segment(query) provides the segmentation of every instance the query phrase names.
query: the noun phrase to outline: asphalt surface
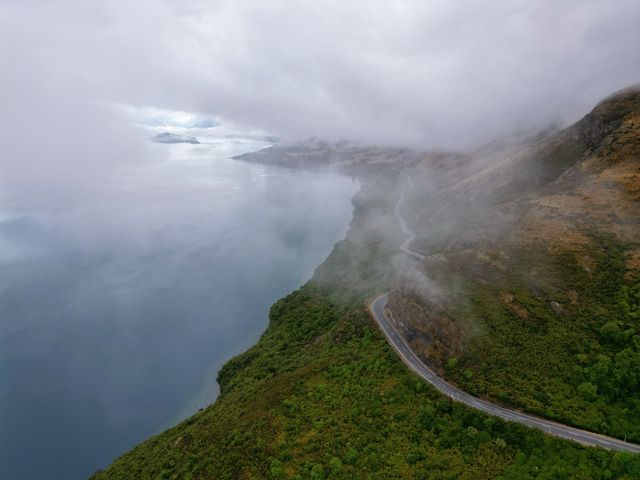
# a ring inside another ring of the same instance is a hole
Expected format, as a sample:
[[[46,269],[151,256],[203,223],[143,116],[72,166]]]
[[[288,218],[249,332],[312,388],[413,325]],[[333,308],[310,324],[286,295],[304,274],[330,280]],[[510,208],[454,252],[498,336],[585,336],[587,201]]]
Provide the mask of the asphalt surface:
[[[412,350],[390,322],[385,312],[385,308],[387,304],[387,295],[385,294],[376,298],[369,306],[373,317],[377,322],[388,340],[401,357],[404,363],[417,374],[449,398],[505,420],[519,423],[538,429],[555,436],[572,440],[587,446],[594,446],[612,450],[616,450],[640,453],[640,446],[602,435],[567,426],[548,420],[499,406],[473,396],[450,384],[437,375],[422,362]]]
[[[601,447],[605,449],[640,453],[640,446],[617,439],[567,426],[556,422],[502,407],[473,396],[448,383],[426,366],[412,350],[404,338],[396,329],[387,316],[385,310],[388,299],[387,293],[378,297],[369,304],[371,314],[378,324],[389,342],[394,348],[408,367],[442,393],[452,399],[484,412],[501,418],[505,420],[520,423],[558,437],[571,440],[587,446]],[[409,246],[415,235],[410,231],[400,213],[401,204],[405,201],[403,192],[394,210],[395,215],[399,222],[401,229],[408,237],[400,248],[405,253],[420,260],[425,260],[425,256],[411,250]]]

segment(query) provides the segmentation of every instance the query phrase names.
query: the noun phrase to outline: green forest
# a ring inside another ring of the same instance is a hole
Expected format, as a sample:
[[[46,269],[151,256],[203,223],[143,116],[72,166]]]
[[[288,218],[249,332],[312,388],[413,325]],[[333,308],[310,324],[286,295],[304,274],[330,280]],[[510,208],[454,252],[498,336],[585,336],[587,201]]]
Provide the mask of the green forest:
[[[640,456],[582,447],[574,443],[550,437],[538,431],[490,417],[446,399],[408,370],[388,345],[362,307],[345,307],[327,301],[331,293],[309,284],[276,303],[271,310],[269,327],[256,346],[227,363],[219,375],[222,393],[216,403],[186,421],[135,448],[94,478],[236,479],[283,478],[314,479],[365,478],[450,479],[640,479]]]
[[[461,358],[450,358],[445,367],[446,375],[472,394],[489,397],[568,424],[638,442],[640,436],[640,282],[626,271],[624,259],[629,247],[605,238],[595,240],[590,252],[598,263],[589,273],[579,266],[570,254],[552,256],[539,252],[529,252],[528,258],[514,258],[515,262],[545,268],[534,281],[525,269],[510,268],[507,272],[493,272],[489,282],[481,282],[468,277],[461,279],[471,300],[454,314],[467,317],[480,324],[485,333],[471,339]],[[563,307],[555,312],[549,306],[553,298]],[[501,292],[507,292],[511,299],[508,305],[501,299]]]
[[[272,305],[268,328],[254,347],[227,362],[218,375],[221,393],[213,404],[174,427],[140,444],[92,479],[117,479],[407,479],[518,480],[539,479],[630,480],[640,478],[640,455],[589,448],[487,415],[447,399],[405,367],[365,309],[367,300],[389,288],[399,239],[396,232],[370,226],[390,224],[396,195],[378,195],[393,188],[395,179],[369,178],[354,200],[356,210],[350,231],[321,265],[309,283]],[[484,281],[463,274],[473,269],[457,268],[452,260],[441,283],[456,282],[459,301],[453,314],[484,324],[484,333],[470,340],[462,357],[448,359],[445,374],[470,392],[583,427],[623,437],[638,438],[637,398],[640,294],[636,283],[625,277],[624,257],[628,247],[602,237],[596,247],[599,266],[587,275],[569,255],[550,256],[545,252],[523,252],[521,257],[514,256],[511,270],[482,271]],[[529,313],[525,322],[500,301],[500,292],[508,290]],[[564,306],[561,315],[548,308],[551,297]],[[573,305],[567,284],[577,291],[579,301]],[[534,278],[529,274],[532,263],[540,271]]]

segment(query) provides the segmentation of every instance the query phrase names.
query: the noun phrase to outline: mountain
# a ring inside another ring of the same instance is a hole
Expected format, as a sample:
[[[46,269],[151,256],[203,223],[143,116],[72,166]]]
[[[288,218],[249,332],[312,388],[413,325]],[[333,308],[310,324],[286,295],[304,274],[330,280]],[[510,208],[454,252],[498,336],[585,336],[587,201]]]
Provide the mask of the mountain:
[[[535,478],[640,479],[640,456],[587,448],[482,413],[445,398],[406,368],[369,317],[364,304],[380,292],[389,291],[390,314],[415,351],[440,374],[473,394],[588,429],[639,441],[640,303],[640,93],[636,87],[604,100],[574,126],[515,141],[494,143],[467,153],[425,152],[312,142],[288,147],[278,146],[242,159],[301,168],[332,168],[357,176],[363,186],[353,199],[354,217],[345,238],[339,242],[308,284],[275,303],[271,310],[269,327],[254,347],[229,361],[218,374],[221,393],[216,402],[187,420],[134,448],[93,478],[184,478],[217,479],[284,478],[530,479]],[[416,235],[410,247],[426,257],[424,261],[410,257],[398,249],[406,237],[398,228],[398,211]]]
[[[640,90],[632,87],[605,100],[575,125],[527,145],[492,153],[489,163],[484,151],[461,158],[456,170],[426,157],[413,174],[415,186],[405,213],[419,233],[413,247],[429,257],[419,270],[437,289],[419,289],[411,278],[399,280],[391,298],[391,309],[403,322],[403,332],[428,363],[469,392],[569,424],[640,442],[640,137]],[[434,186],[428,189],[418,187],[428,181]]]

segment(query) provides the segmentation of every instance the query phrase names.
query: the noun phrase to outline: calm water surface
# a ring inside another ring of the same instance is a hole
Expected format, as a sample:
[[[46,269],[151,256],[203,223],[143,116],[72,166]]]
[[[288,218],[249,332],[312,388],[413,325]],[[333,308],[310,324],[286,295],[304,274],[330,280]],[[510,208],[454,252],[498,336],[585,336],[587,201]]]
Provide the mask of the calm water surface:
[[[216,372],[226,359],[253,344],[266,326],[269,306],[278,298],[305,282],[345,232],[353,211],[349,200],[357,188],[351,179],[336,174],[300,172],[230,160],[230,156],[267,146],[259,140],[210,136],[203,145],[157,145],[169,157],[154,163],[119,168],[90,200],[48,208],[20,210],[0,204],[0,479],[81,479],[142,440],[179,421],[212,401],[217,393]]]

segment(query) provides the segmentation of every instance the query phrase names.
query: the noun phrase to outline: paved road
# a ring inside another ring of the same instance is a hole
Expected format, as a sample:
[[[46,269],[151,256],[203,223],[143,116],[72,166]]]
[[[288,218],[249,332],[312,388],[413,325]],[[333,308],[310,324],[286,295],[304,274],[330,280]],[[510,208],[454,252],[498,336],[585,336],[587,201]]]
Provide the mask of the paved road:
[[[403,217],[401,216],[400,211],[404,202],[404,192],[401,192],[399,200],[396,205],[394,209],[394,213],[400,225],[400,229],[406,236],[407,234],[407,239],[401,244],[400,249],[405,253],[419,260],[424,260],[426,257],[423,255],[410,249],[409,247],[411,243],[414,239],[416,235],[409,229]]]
[[[388,340],[401,357],[405,364],[421,377],[451,399],[508,421],[512,421],[540,429],[549,434],[563,438],[573,440],[584,445],[601,447],[607,449],[640,453],[640,446],[602,435],[567,426],[548,420],[499,406],[473,396],[450,384],[437,375],[423,363],[408,345],[404,338],[397,331],[389,320],[385,312],[388,299],[386,293],[375,299],[369,306],[372,316],[377,322]]]
[[[508,421],[512,421],[536,428],[555,436],[572,440],[587,446],[594,446],[612,450],[626,451],[640,453],[640,446],[617,439],[567,426],[552,421],[499,406],[473,396],[446,382],[425,365],[412,350],[404,338],[395,328],[387,316],[385,310],[388,299],[387,294],[382,294],[370,303],[369,308],[372,316],[376,321],[390,343],[401,357],[404,363],[417,374],[451,399]],[[425,260],[425,256],[417,252],[412,251],[409,246],[415,235],[408,227],[400,212],[404,199],[404,193],[401,193],[394,212],[402,230],[408,237],[399,248],[405,253],[419,260]],[[410,187],[413,181],[407,176]]]

